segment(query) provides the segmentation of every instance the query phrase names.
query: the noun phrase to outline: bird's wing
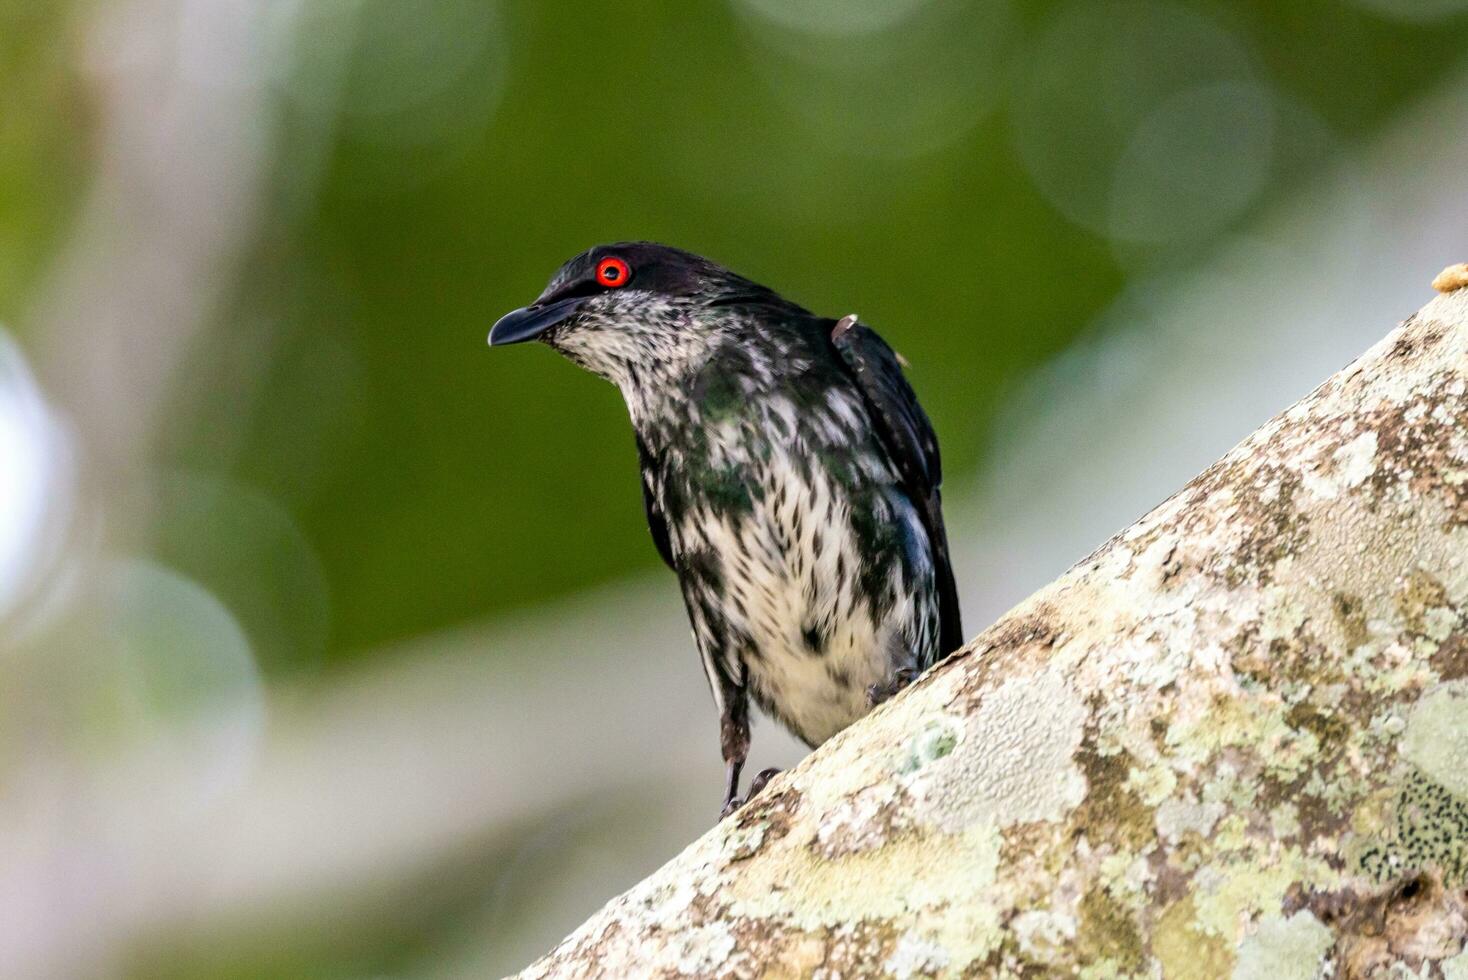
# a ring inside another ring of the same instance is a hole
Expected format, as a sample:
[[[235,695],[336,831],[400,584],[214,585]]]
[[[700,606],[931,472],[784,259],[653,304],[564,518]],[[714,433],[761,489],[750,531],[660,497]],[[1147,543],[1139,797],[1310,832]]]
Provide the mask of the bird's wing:
[[[897,469],[904,488],[915,503],[929,539],[939,601],[940,638],[939,657],[944,657],[963,644],[959,607],[941,508],[940,486],[942,478],[939,447],[930,422],[907,381],[897,355],[877,333],[850,316],[837,322],[829,337],[865,401],[885,449]]]
[[[668,566],[676,571],[666,519],[657,502],[651,483],[654,461],[647,448],[640,438],[637,441],[643,498],[647,522],[659,555]]]

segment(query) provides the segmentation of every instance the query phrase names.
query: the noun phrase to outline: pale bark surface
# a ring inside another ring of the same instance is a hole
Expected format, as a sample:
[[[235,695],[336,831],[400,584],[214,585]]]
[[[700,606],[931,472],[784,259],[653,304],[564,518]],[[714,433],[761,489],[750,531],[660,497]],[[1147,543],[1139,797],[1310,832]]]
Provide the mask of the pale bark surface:
[[[1468,289],[1441,296],[1301,402],[1275,418],[1177,494],[976,638],[966,649],[770,785],[761,797],[602,910],[524,974],[528,977],[757,976],[1088,976],[1307,978],[1322,976],[1434,976],[1468,980],[1468,425]]]

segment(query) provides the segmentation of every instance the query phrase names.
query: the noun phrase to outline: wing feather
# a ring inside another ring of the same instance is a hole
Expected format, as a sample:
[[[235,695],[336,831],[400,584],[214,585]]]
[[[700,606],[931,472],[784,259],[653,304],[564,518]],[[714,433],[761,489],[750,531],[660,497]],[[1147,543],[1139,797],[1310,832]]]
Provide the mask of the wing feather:
[[[929,539],[939,603],[939,659],[946,656],[964,643],[959,607],[941,506],[941,460],[937,440],[930,422],[905,377],[897,355],[877,333],[850,316],[837,322],[829,337],[862,396],[879,433],[880,439],[921,519]]]
[[[643,440],[639,437],[637,441],[641,482],[646,519],[656,548],[662,559],[670,569],[677,570],[672,552],[667,522],[650,481],[655,462]]]

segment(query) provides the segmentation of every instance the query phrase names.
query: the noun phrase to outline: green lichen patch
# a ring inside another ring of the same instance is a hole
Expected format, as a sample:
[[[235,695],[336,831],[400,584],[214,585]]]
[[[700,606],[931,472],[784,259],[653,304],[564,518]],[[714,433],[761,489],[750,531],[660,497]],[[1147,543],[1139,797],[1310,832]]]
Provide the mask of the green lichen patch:
[[[1141,969],[1144,961],[1142,942],[1129,910],[1102,888],[1092,888],[1086,892],[1080,903],[1080,918],[1077,939],[1078,952],[1084,961],[1094,963],[1109,961],[1118,971],[1131,972]]]
[[[1322,974],[1327,953],[1333,944],[1332,932],[1308,911],[1301,911],[1286,919],[1279,916],[1267,917],[1239,947],[1237,964],[1233,974],[1234,980],[1313,980]]]
[[[1195,924],[1195,906],[1189,896],[1168,905],[1151,930],[1151,951],[1167,980],[1215,980],[1229,975],[1234,965],[1234,956],[1232,946],[1219,937],[1199,930]]]
[[[1350,849],[1356,872],[1375,882],[1384,883],[1416,870],[1433,869],[1451,886],[1460,886],[1468,881],[1468,803],[1418,770],[1411,769],[1404,780],[1382,828],[1353,839]]]
[[[1056,843],[1068,836],[1065,831],[1049,821],[1037,820],[1006,827],[1001,837],[1001,849],[999,855],[999,866],[1014,869],[1025,868],[1037,876],[1058,873],[1063,869],[1065,861],[1056,856]]]
[[[1094,738],[1088,738],[1077,751],[1075,759],[1087,781],[1087,792],[1071,821],[1077,832],[1086,835],[1095,846],[1105,841],[1120,849],[1132,851],[1144,848],[1155,839],[1154,812],[1142,800],[1128,782],[1132,768],[1130,755],[1124,752],[1103,754],[1098,751]]]
[[[960,739],[962,731],[959,720],[943,717],[928,720],[907,742],[895,765],[895,771],[902,775],[911,775],[928,764],[951,754]]]
[[[1400,745],[1401,755],[1415,765],[1425,776],[1441,785],[1451,794],[1462,800],[1468,800],[1468,682],[1457,681],[1443,684],[1422,697],[1411,711]]]
[[[1441,610],[1451,611],[1452,604],[1444,584],[1425,569],[1419,568],[1413,570],[1406,578],[1404,585],[1394,598],[1397,610],[1408,629],[1415,634],[1424,635],[1436,631],[1436,623],[1442,620],[1433,614]]]
[[[1363,600],[1359,596],[1337,591],[1332,597],[1332,604],[1335,617],[1343,635],[1347,651],[1357,648],[1366,642],[1369,636]]]
[[[1031,953],[1022,948],[1013,930],[1007,930],[1001,945],[984,958],[972,963],[958,976],[963,980],[1049,980],[1055,975],[1053,968],[1048,964],[1054,962],[1053,958]]]
[[[1328,706],[1317,704],[1311,701],[1301,701],[1293,706],[1286,712],[1285,721],[1291,728],[1309,732],[1314,736],[1317,749],[1322,755],[1333,755],[1344,749],[1349,741],[1354,727],[1351,718]]]
[[[793,787],[787,787],[778,792],[770,791],[762,793],[739,810],[731,824],[720,825],[720,830],[724,835],[721,856],[725,862],[741,861],[755,856],[766,846],[780,840],[789,833],[802,807],[803,795]]]
[[[1071,759],[1082,740],[1088,711],[1061,669],[1051,668],[1016,673],[988,691],[979,706],[963,720],[964,729],[958,742],[964,749],[936,759],[902,781],[913,800],[912,815],[919,824],[952,833],[985,823],[1002,827],[1038,819],[1059,820],[1085,796],[1085,780]]]

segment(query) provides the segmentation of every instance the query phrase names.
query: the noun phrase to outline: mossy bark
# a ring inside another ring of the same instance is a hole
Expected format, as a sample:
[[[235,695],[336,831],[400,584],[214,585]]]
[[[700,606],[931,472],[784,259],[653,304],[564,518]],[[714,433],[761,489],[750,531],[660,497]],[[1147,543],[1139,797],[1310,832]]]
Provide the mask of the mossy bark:
[[[526,972],[526,977],[983,976],[1181,977],[1468,976],[1468,459],[1468,289],[1437,298],[1358,360],[1262,428],[1170,499],[1006,616],[909,690],[838,736],[655,874],[615,900]]]

